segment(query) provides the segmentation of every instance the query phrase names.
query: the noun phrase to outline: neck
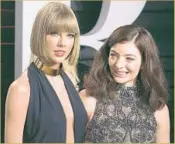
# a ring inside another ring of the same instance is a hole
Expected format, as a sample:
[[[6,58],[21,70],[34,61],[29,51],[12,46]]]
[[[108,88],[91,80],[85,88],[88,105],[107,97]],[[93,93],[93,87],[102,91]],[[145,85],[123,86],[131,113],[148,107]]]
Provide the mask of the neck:
[[[41,71],[47,75],[54,76],[55,76],[59,75],[62,67],[62,64],[52,65],[54,66],[48,66],[42,63],[43,64],[41,64],[34,62],[33,62],[37,68],[41,70]]]

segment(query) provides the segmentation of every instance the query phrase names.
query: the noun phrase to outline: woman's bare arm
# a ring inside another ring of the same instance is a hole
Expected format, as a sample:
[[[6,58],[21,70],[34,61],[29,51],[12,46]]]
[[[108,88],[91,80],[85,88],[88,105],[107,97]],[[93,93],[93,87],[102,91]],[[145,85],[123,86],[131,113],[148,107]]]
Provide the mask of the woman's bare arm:
[[[11,84],[9,88],[6,100],[5,117],[5,143],[22,143],[23,135],[23,131],[26,117],[28,106],[29,100],[29,96],[30,90],[28,82],[24,77],[23,77],[20,78]]]
[[[85,108],[88,114],[88,120],[89,122],[92,118],[93,117],[96,105],[96,99],[94,97],[88,96],[85,89],[79,92],[80,97],[82,100]]]
[[[169,115],[169,111],[167,105],[165,105],[162,109],[158,110],[155,112],[155,116],[157,123],[156,139],[156,143],[170,143],[170,124]]]

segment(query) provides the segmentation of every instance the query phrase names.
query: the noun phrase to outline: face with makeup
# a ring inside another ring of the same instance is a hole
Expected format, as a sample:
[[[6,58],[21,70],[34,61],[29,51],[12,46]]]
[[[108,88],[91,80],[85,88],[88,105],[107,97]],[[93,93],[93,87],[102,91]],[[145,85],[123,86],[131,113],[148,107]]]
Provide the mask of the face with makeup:
[[[126,86],[133,86],[135,83],[137,79],[138,73],[139,73],[142,61],[142,58],[139,50],[133,42],[126,42],[122,43],[118,43],[111,47],[109,55],[108,60],[110,71],[112,76],[116,82],[116,83],[123,84]]]
[[[46,45],[48,49],[48,53],[49,55],[52,59],[54,61],[57,63],[62,63],[69,55],[74,45],[74,41],[75,35],[74,33],[64,32],[59,32],[61,33],[55,32],[51,32],[50,34],[46,35]]]

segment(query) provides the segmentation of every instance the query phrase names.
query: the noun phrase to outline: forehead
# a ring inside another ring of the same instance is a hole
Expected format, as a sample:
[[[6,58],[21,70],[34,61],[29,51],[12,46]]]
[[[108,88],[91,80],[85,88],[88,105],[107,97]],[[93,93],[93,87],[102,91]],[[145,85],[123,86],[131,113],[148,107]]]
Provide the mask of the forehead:
[[[129,55],[127,54],[136,55],[141,55],[139,50],[136,45],[132,42],[127,42],[123,43],[118,43],[111,47],[110,51],[112,52],[113,51],[121,55]]]

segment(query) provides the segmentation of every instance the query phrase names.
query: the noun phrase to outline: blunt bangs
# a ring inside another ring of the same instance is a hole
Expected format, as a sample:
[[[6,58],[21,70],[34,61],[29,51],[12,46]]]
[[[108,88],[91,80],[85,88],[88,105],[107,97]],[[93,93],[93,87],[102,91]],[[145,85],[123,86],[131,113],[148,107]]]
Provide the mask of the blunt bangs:
[[[46,34],[50,34],[52,32],[68,32],[76,34],[74,35],[78,35],[80,34],[77,21],[75,20],[76,18],[74,16],[67,13],[66,15],[66,13],[63,15],[58,15],[54,17],[51,18],[51,20],[48,20],[48,24],[46,30]]]

